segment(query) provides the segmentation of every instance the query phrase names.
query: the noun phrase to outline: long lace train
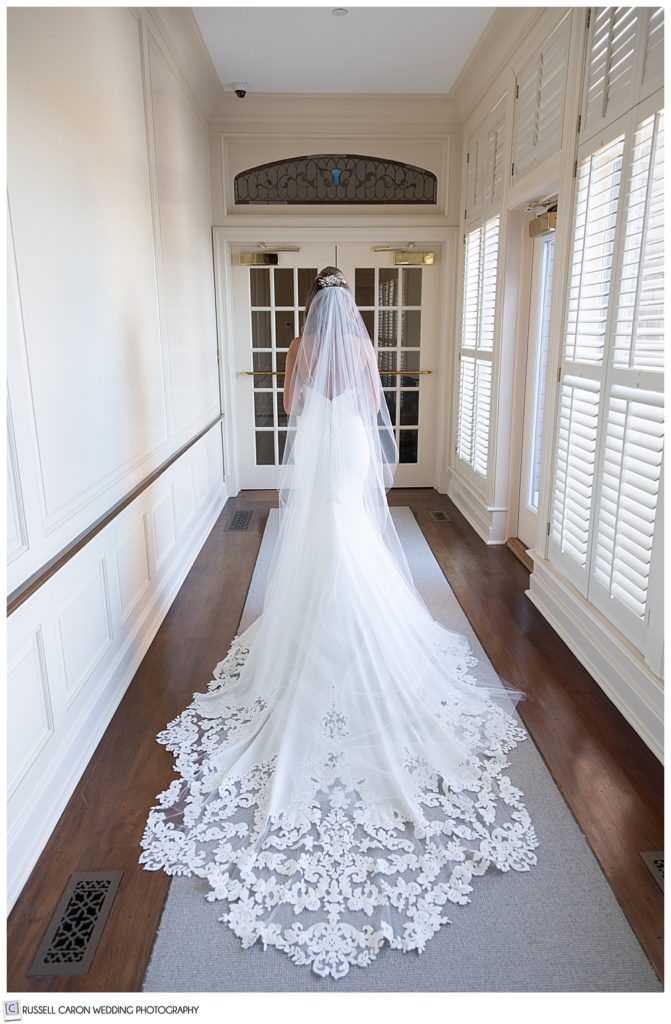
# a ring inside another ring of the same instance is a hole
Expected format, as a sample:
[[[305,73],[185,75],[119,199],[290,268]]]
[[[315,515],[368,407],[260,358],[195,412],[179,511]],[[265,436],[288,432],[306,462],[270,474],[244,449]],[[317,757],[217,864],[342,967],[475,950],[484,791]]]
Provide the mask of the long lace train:
[[[501,871],[527,871],[536,861],[537,837],[521,795],[506,774],[508,752],[527,735],[513,711],[521,692],[506,690],[499,681],[477,681],[469,670],[476,662],[466,638],[434,620],[418,594],[388,509],[384,485],[392,477],[397,451],[369,337],[351,296],[342,288],[327,288],[312,302],[302,341],[309,338],[300,382],[299,414],[290,416],[280,483],[280,525],[269,570],[262,614],[234,640],[207,688],[156,737],[174,754],[178,776],[149,811],[140,860],[147,869],[199,876],[208,883],[207,900],[221,902],[223,920],[247,946],[261,940],[321,974],[341,979],[352,966],[372,963],[384,943],[395,949],[422,951],[434,932],[449,922],[448,905],[468,903],[474,879],[493,865]]]
[[[156,737],[174,755],[178,777],[157,799],[147,821],[140,860],[147,869],[203,877],[210,887],[206,899],[221,902],[226,912],[220,917],[248,947],[258,940],[284,951],[297,964],[310,964],[317,974],[342,978],[352,965],[369,965],[385,941],[394,949],[422,951],[428,939],[449,920],[448,903],[468,904],[474,878],[489,869],[527,871],[536,861],[537,837],[520,793],[505,773],[508,751],[527,736],[523,726],[470,677],[468,668],[475,664],[464,637],[433,623],[426,654],[443,686],[411,688],[422,709],[400,727],[381,707],[375,727],[366,710],[371,746],[363,764],[358,742],[348,749],[348,740],[362,732],[353,725],[350,686],[317,703],[319,746],[315,749],[309,729],[291,728],[280,690],[241,701],[240,681],[264,621],[260,618],[234,640],[226,657],[216,666],[207,693],[195,693],[193,702]],[[392,735],[387,745],[384,717]]]

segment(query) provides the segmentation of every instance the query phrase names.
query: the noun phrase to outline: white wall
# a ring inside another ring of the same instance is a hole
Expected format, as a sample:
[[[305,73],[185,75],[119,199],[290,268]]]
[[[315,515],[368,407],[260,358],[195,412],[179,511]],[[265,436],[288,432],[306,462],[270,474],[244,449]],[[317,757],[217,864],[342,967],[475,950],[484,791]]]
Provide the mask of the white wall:
[[[220,414],[212,258],[208,120],[219,87],[189,11],[82,7],[78,8],[13,8],[8,11],[8,175],[9,231],[8,417],[9,592],[19,586]],[[12,615],[8,624],[9,670],[10,904],[19,891],[225,500],[220,423],[216,425]]]
[[[219,413],[211,245],[211,218],[206,118],[153,26],[126,8],[18,8],[8,11],[8,181],[12,255],[10,297],[11,398],[27,539],[10,563],[9,588],[14,588]]]

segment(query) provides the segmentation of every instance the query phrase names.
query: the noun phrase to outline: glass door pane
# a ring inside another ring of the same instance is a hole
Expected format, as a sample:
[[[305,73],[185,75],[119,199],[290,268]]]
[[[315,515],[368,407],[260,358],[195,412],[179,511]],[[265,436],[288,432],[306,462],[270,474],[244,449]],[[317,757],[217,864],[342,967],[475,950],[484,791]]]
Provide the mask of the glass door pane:
[[[356,267],[354,271],[354,284],[355,298],[376,348],[382,384],[399,448],[399,460],[404,463],[418,463],[419,401],[419,375],[416,371],[420,370],[422,268],[376,267]]]
[[[236,420],[238,440],[238,478],[240,487],[274,488],[277,484],[278,473],[286,440],[287,418],[283,403],[284,373],[289,345],[302,329],[306,296],[319,269],[335,262],[335,246],[304,245],[298,252],[279,252],[277,266],[244,266],[239,263],[238,252],[251,250],[252,246],[234,245],[232,251],[233,309],[235,330]]]
[[[524,404],[521,416],[522,444],[517,537],[528,547],[533,547],[537,540],[541,461],[542,454],[541,447],[545,397],[555,244],[555,234],[552,232],[534,239],[530,258],[527,262],[531,276]]]
[[[399,449],[399,465],[395,486],[425,486],[434,484],[435,386],[434,380],[437,324],[437,266],[406,267],[394,265],[392,251],[374,251],[372,245],[338,245],[339,265],[352,285],[356,302],[376,350],[381,381]],[[433,372],[420,374],[420,369]]]

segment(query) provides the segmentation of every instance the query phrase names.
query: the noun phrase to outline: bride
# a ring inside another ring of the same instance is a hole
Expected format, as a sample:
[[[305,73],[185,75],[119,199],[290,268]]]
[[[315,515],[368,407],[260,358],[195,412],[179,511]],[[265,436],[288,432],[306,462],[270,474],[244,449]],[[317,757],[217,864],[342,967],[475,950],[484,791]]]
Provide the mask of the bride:
[[[505,774],[508,752],[527,735],[513,711],[523,692],[475,680],[468,670],[476,662],[466,638],[434,621],[417,592],[386,501],[399,456],[371,341],[343,274],[329,266],[319,273],[308,296],[304,329],[287,354],[284,401],[289,420],[279,486],[279,526],[261,615],[234,640],[208,685],[156,738],[176,755],[177,777],[149,811],[139,861],[148,869],[202,877],[208,884],[207,900],[221,901],[224,921],[248,948],[259,939],[324,976],[342,978],[352,965],[370,965],[385,942],[393,949],[419,952],[442,925],[449,924],[448,904],[468,904],[474,878],[489,869],[527,871],[536,861],[537,836],[519,791]]]

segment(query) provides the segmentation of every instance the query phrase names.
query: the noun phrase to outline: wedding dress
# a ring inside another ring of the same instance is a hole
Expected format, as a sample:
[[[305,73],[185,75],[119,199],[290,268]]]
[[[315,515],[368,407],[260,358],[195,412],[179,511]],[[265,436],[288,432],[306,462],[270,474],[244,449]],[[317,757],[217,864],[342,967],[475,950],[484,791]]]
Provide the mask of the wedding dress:
[[[385,499],[398,456],[369,336],[348,288],[332,274],[310,304],[293,377],[293,397],[280,484],[280,522],[261,615],[233,641],[209,684],[156,738],[176,755],[176,778],[151,808],[141,844],[144,868],[204,878],[209,886],[206,899],[220,902],[224,921],[247,947],[260,940],[324,976],[342,978],[352,965],[370,965],[385,942],[394,949],[419,951],[448,919],[448,904],[468,904],[474,878],[489,869],[527,871],[536,861],[537,836],[519,791],[505,773],[508,752],[527,735],[512,710],[523,692],[476,681],[468,669],[477,663],[466,638],[434,621],[416,590]]]

